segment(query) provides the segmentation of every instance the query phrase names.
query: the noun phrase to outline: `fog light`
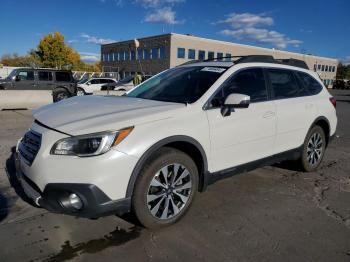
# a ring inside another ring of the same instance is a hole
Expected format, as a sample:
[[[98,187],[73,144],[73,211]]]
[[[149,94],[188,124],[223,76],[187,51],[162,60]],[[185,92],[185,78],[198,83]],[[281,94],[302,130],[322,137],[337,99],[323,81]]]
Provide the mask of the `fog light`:
[[[78,210],[80,210],[83,206],[83,204],[81,200],[78,195],[77,195],[73,193],[69,195],[68,199],[71,206]]]

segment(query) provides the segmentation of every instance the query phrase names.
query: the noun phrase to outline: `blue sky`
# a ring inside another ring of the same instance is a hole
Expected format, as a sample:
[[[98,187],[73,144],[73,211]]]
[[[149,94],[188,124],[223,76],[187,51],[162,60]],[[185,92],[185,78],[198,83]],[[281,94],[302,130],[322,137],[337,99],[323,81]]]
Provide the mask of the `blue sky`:
[[[35,48],[42,36],[50,32],[59,31],[65,35],[66,42],[75,48],[87,62],[99,59],[101,43],[131,39],[138,37],[174,32],[227,41],[312,54],[336,58],[348,63],[350,62],[350,0],[317,1],[307,0],[284,1],[278,0],[177,0],[49,0],[2,0],[0,5],[1,9],[0,20],[1,27],[0,46],[0,55],[7,53],[25,54],[30,48]]]

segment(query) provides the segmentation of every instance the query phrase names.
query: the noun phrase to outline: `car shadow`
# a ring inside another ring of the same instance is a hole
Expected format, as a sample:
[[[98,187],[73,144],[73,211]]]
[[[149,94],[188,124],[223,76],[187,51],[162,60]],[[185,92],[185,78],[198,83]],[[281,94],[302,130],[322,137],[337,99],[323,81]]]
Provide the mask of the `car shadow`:
[[[11,153],[10,157],[6,160],[6,168],[5,168],[8,179],[11,186],[22,200],[33,206],[37,207],[33,201],[33,200],[28,197],[25,193],[21,184],[16,175],[15,156],[16,147],[12,147],[11,149]]]
[[[303,172],[302,166],[301,165],[298,161],[294,160],[287,160],[271,165],[274,167],[275,167],[288,170],[290,171]]]

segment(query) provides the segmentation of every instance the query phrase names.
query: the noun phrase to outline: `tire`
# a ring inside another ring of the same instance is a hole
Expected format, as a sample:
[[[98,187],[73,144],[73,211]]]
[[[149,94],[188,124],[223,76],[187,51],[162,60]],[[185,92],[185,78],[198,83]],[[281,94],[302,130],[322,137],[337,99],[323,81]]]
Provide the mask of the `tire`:
[[[53,96],[53,102],[58,102],[62,100],[66,99],[70,97],[70,95],[66,89],[60,88],[55,90],[54,89]]]
[[[323,129],[319,126],[313,126],[309,131],[305,139],[303,147],[302,155],[300,161],[302,169],[307,172],[311,172],[317,169],[322,161],[325,152],[326,146],[326,137]]]
[[[82,96],[86,95],[86,93],[84,89],[79,87],[77,87],[77,96]]]
[[[189,208],[193,200],[198,189],[198,171],[196,165],[191,157],[181,151],[171,148],[164,147],[159,149],[146,163],[142,169],[136,182],[132,201],[133,211],[140,223],[147,228],[157,228],[171,225],[179,220],[186,212]],[[164,174],[167,174],[168,183],[165,187],[165,178]],[[174,170],[178,171],[176,176],[173,176]]]

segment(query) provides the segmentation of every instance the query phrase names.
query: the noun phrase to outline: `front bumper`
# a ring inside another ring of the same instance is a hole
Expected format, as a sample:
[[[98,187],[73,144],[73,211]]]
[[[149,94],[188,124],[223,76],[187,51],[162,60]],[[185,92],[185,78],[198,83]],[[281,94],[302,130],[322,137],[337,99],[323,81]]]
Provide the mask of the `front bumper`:
[[[42,192],[39,187],[22,172],[20,168],[20,160],[17,153],[15,154],[16,168],[16,174],[18,179],[21,184],[23,189],[27,196],[33,200],[37,205],[46,209],[51,212],[89,218],[96,218],[114,214],[120,216],[126,213],[130,212],[131,204],[131,199],[127,198],[116,200],[112,200],[100,189],[96,185],[79,183],[53,183],[47,184]],[[79,197],[82,203],[82,208],[78,210],[71,206],[65,204],[68,196],[74,193]]]

